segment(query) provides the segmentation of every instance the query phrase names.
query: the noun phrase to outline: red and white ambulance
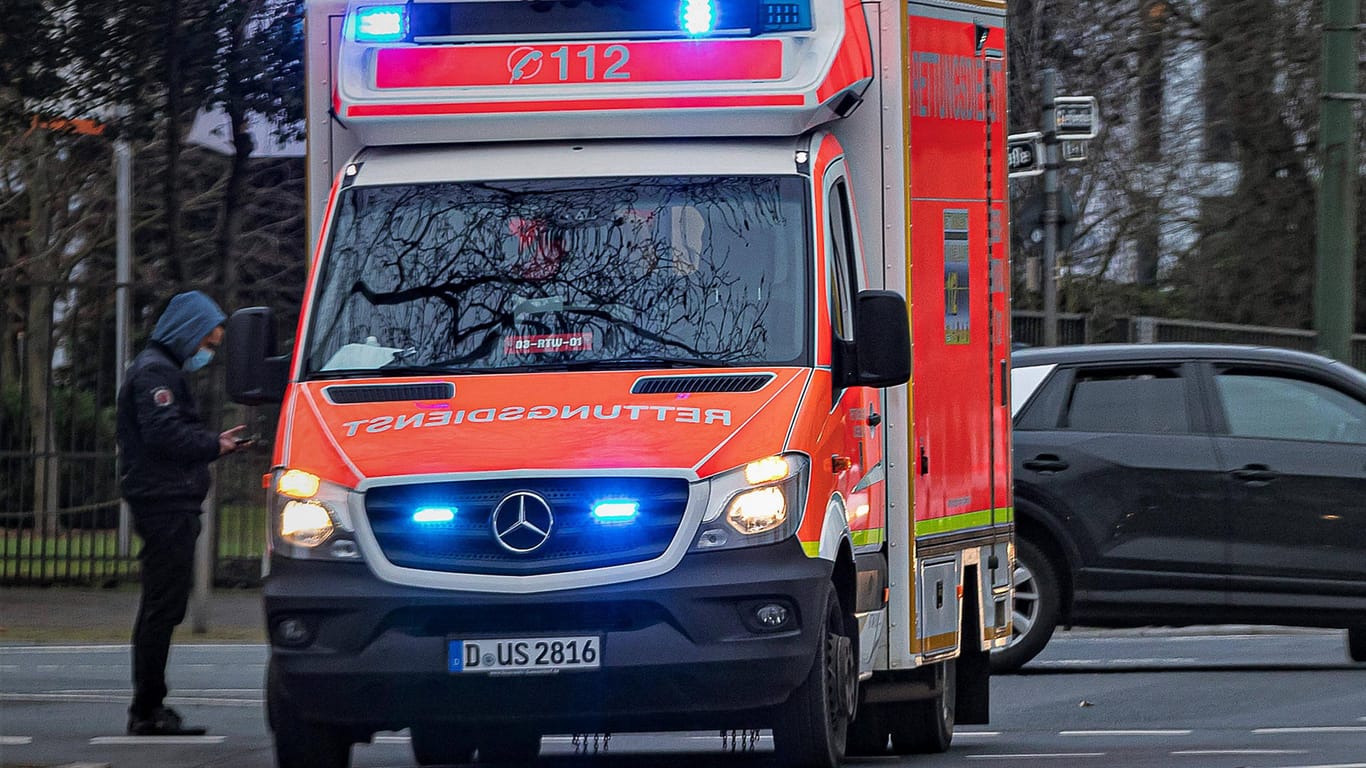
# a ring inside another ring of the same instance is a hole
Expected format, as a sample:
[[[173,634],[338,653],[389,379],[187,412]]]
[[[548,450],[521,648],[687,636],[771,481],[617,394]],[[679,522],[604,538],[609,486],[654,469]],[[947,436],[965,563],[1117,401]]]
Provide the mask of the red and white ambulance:
[[[944,751],[956,722],[986,722],[989,652],[1009,639],[1013,557],[1009,441],[1004,0],[409,0],[316,0],[307,4],[308,132],[316,248],[293,354],[276,356],[274,319],[262,308],[239,311],[229,323],[229,388],[241,403],[284,402],[268,492],[272,546],[264,598],[270,639],[268,714],[282,768],[347,766],[351,744],[406,727],[419,764],[530,760],[546,735],[705,729],[751,735],[769,729],[782,766],[836,766],[845,755]]]

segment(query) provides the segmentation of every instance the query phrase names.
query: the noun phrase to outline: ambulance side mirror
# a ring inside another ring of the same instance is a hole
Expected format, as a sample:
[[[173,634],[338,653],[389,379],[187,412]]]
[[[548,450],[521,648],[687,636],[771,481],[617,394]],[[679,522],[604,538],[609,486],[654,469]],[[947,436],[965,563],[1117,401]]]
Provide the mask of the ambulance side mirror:
[[[893,291],[865,290],[857,294],[855,308],[855,352],[850,369],[845,371],[847,386],[888,387],[906,383],[909,379],[911,364],[910,333],[907,302],[901,295]]]
[[[225,340],[228,396],[236,402],[247,406],[282,402],[288,375],[289,355],[277,355],[276,323],[271,310],[265,307],[250,307],[235,311],[226,324]]]

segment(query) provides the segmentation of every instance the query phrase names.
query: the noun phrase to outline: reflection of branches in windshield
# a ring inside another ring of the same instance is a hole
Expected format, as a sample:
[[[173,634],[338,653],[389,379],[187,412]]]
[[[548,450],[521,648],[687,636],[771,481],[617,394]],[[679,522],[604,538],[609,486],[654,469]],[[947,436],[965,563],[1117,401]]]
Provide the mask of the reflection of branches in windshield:
[[[768,354],[767,321],[794,322],[795,318],[773,317],[774,264],[792,254],[780,252],[774,234],[801,224],[774,179],[695,179],[649,184],[636,180],[597,180],[550,188],[547,182],[356,188],[348,194],[338,219],[318,309],[327,320],[322,341],[333,349],[351,339],[353,327],[372,326],[388,340],[403,338],[427,360],[472,361],[498,355],[498,337],[516,332],[516,307],[528,298],[558,299],[564,309],[555,320],[554,332],[593,331],[602,342],[601,357],[649,355],[672,349],[722,362],[764,359]],[[801,284],[786,286],[794,305],[800,298]],[[784,270],[800,274],[800,264]]]

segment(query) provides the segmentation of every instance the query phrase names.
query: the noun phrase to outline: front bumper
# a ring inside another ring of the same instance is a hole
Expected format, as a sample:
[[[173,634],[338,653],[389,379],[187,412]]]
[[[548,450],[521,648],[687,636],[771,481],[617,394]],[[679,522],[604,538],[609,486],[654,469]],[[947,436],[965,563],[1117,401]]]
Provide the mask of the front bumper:
[[[767,711],[786,700],[810,669],[822,623],[823,602],[832,564],[805,556],[795,539],[771,546],[691,554],[667,574],[634,582],[527,595],[512,595],[417,588],[381,582],[364,565],[275,559],[264,592],[266,617],[272,640],[272,667],[285,696],[304,719],[377,730],[397,729],[417,723],[455,722],[475,728],[514,724],[547,733],[764,727]],[[456,675],[447,672],[447,639],[589,635],[602,637],[601,669],[523,676]],[[788,605],[791,619],[779,630],[763,629],[753,617],[756,607],[773,601]],[[301,647],[287,647],[277,627],[287,619],[303,620],[312,641]]]

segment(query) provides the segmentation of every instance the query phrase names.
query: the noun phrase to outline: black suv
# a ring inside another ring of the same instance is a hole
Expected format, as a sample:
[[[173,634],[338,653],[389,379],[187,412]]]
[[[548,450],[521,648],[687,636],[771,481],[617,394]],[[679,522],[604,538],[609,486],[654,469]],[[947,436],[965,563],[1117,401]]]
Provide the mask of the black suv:
[[[1057,625],[1122,626],[1232,623],[1347,628],[1349,658],[1366,662],[1366,374],[1323,357],[1288,350],[1222,345],[1138,344],[1029,349],[1013,352],[1014,478],[1017,543],[1015,634],[1009,647],[993,654],[993,668],[1005,672],[1022,666],[1044,647]]]

